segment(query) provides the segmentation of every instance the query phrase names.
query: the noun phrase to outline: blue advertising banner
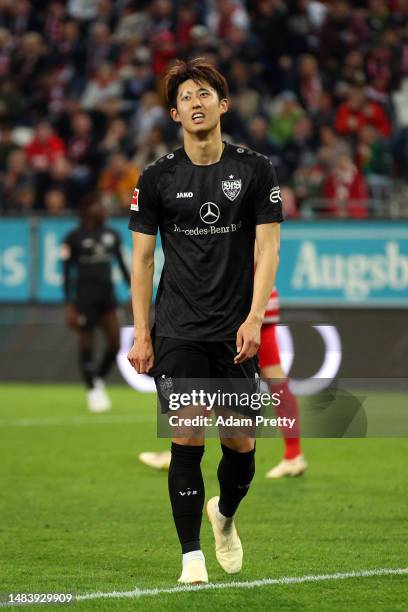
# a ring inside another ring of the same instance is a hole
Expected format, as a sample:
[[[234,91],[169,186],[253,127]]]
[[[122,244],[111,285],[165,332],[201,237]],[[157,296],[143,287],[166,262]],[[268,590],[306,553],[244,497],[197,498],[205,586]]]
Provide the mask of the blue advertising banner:
[[[383,307],[408,307],[408,221],[333,221],[286,221],[282,226],[281,258],[277,282],[282,304],[290,306]],[[77,219],[1,219],[0,224],[0,301],[5,302],[33,300],[58,303],[62,301],[62,263],[60,257],[60,247],[66,234],[77,224]],[[127,227],[127,219],[118,218],[109,220],[109,225],[118,231],[122,237],[125,260],[130,267],[132,246],[132,236]],[[129,293],[118,268],[114,264],[113,275],[119,301],[129,301]],[[159,235],[155,257],[154,300],[164,259]]]
[[[314,305],[319,306],[345,306],[401,307],[408,306],[408,222],[400,221],[312,221],[308,222],[285,222],[282,227],[281,259],[277,282],[282,304],[294,306]]]
[[[5,302],[23,302],[29,300],[30,296],[30,257],[31,253],[30,242],[30,230],[28,221],[24,219],[2,219],[0,222],[0,301]]]

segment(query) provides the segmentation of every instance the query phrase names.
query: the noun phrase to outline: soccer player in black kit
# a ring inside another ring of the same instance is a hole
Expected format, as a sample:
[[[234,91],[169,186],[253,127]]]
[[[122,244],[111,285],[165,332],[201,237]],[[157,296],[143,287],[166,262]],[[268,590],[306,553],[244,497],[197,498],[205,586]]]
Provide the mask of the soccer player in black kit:
[[[111,404],[104,385],[104,379],[114,363],[120,344],[120,334],[116,308],[116,302],[111,275],[111,263],[116,259],[126,283],[130,286],[130,276],[121,252],[121,241],[117,232],[105,225],[106,214],[98,193],[91,193],[84,197],[80,206],[80,226],[66,235],[62,249],[62,256],[64,263],[64,288],[66,307],[66,320],[68,325],[79,332],[79,354],[80,370],[87,389],[88,408],[95,412],[110,410]],[[94,331],[97,326],[101,327],[105,337],[107,346],[99,364],[95,364],[93,358],[93,349]]]
[[[274,283],[278,262],[280,227],[282,216],[279,189],[274,169],[267,158],[248,149],[222,142],[220,118],[228,109],[228,88],[224,77],[211,65],[198,59],[185,62],[178,61],[166,74],[165,85],[172,119],[182,125],[184,146],[145,168],[132,197],[129,228],[133,231],[132,296],[135,325],[135,340],[127,358],[139,373],[154,375],[160,400],[163,380],[206,378],[228,380],[242,378],[254,381],[258,370],[256,354],[260,343],[260,331],[266,306]],[[181,583],[205,583],[209,580],[200,543],[200,531],[205,492],[200,464],[204,451],[204,435],[194,436],[193,432],[185,437],[173,437],[168,478],[169,493],[174,520],[182,551]],[[217,560],[227,573],[239,572],[242,566],[243,550],[234,523],[234,516],[240,503],[247,493],[255,471],[255,441],[253,437],[223,437],[220,432],[222,454],[218,469],[220,495],[209,500],[206,509],[214,534]],[[156,235],[160,229],[165,261],[155,305],[155,326],[149,330],[149,308],[151,300]],[[254,274],[254,251],[255,241],[258,253],[257,266]]]

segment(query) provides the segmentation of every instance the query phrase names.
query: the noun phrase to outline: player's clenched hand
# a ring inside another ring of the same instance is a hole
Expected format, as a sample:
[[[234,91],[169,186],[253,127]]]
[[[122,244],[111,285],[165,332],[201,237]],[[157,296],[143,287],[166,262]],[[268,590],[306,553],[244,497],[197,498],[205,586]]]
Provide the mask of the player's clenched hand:
[[[253,357],[257,352],[260,345],[260,332],[261,324],[247,319],[240,327],[237,333],[236,340],[236,344],[237,354],[234,359],[234,363],[237,364],[241,363]]]
[[[65,317],[66,323],[69,327],[73,328],[77,328],[78,324],[78,312],[74,304],[70,303],[66,305],[65,312]]]
[[[131,364],[139,374],[147,373],[153,366],[154,362],[154,356],[153,347],[150,335],[142,338],[137,338],[128,354],[128,359]]]

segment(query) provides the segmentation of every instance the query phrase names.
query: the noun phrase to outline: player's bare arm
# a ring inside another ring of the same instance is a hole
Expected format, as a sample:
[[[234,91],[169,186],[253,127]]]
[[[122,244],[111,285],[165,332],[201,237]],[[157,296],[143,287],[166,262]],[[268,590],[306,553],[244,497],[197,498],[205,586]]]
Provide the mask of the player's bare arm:
[[[247,318],[238,330],[236,340],[237,354],[234,360],[235,363],[241,363],[255,355],[258,350],[260,343],[260,331],[267,303],[274,284],[279,260],[280,228],[279,222],[256,225],[256,265],[253,294],[250,313]]]
[[[139,374],[146,373],[151,369],[154,363],[154,355],[149,325],[149,313],[152,296],[154,265],[154,253],[156,241],[156,236],[137,232],[133,232],[133,248],[131,277],[132,301],[135,328],[134,343],[128,355],[128,359],[131,364]]]

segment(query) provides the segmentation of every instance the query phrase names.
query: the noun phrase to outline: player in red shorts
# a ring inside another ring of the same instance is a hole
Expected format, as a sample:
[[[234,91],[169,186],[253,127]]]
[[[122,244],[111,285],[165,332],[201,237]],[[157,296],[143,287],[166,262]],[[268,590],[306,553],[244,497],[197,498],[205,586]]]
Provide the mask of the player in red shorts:
[[[261,341],[258,356],[262,379],[268,380],[268,386],[271,394],[279,392],[281,399],[281,404],[275,407],[276,414],[281,417],[296,418],[296,424],[292,430],[282,428],[281,432],[283,437],[285,448],[284,456],[281,462],[266,473],[266,478],[279,478],[285,476],[298,476],[304,473],[307,468],[307,463],[301,451],[299,432],[299,417],[297,400],[290,390],[286,377],[282,369],[279,351],[276,336],[276,325],[279,321],[280,316],[278,292],[275,287],[272,292],[265,313],[264,320],[261,330]]]

